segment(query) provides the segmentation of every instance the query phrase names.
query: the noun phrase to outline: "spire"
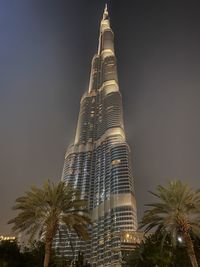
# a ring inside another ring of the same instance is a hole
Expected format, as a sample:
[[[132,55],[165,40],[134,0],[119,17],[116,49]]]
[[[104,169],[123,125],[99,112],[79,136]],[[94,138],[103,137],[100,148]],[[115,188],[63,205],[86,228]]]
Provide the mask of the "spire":
[[[105,30],[111,30],[110,26],[110,22],[109,18],[108,7],[106,3],[105,5],[104,11],[103,13],[103,17],[101,21],[100,28],[99,46],[98,47],[98,53],[99,55],[102,49],[102,36]]]
[[[108,19],[109,16],[108,11],[108,7],[106,2],[103,15],[103,20]]]
[[[104,12],[108,12],[108,7],[106,2]]]

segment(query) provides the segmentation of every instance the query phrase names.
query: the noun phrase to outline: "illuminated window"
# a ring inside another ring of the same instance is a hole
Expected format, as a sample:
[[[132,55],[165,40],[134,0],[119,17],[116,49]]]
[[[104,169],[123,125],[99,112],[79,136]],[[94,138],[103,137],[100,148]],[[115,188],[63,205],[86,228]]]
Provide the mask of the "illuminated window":
[[[112,165],[117,165],[121,163],[121,160],[119,159],[114,160],[112,161]]]
[[[103,245],[104,244],[104,240],[102,239],[99,240],[99,245]]]

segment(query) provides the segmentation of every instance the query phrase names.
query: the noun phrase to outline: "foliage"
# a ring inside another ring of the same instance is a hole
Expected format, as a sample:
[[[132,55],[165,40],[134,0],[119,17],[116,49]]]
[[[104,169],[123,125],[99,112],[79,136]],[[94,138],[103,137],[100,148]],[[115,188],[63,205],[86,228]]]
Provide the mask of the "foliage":
[[[162,245],[162,241],[163,235],[155,234],[150,237],[146,238],[141,244],[139,244],[126,260],[126,265],[124,266],[130,267],[134,266],[135,267],[156,267],[154,266],[161,267],[191,267],[191,264],[186,252],[186,248],[180,244],[176,248],[171,245],[170,238],[169,236],[166,237],[164,242]],[[196,242],[196,250],[199,251],[200,241]],[[199,261],[200,263],[200,256]]]
[[[45,245],[42,241],[33,242],[28,246],[22,248],[18,245],[16,241],[11,242],[9,241],[1,241],[0,244],[0,267],[41,267],[43,266],[43,262],[45,251]],[[67,260],[67,258],[62,257],[64,258],[57,257],[53,252],[49,266],[52,267],[70,267],[71,265],[71,261]],[[80,262],[82,263],[82,258],[79,262],[79,257],[78,259],[78,266],[84,267],[88,267],[90,266],[86,264],[80,265]]]
[[[45,243],[45,254],[44,267],[49,266],[49,262],[51,253],[52,242],[60,224],[64,224],[70,231],[73,230],[77,233],[79,237],[85,240],[89,238],[87,230],[88,223],[90,223],[90,219],[86,209],[88,203],[84,200],[80,199],[80,195],[78,191],[73,189],[70,185],[63,182],[62,181],[57,184],[51,183],[48,181],[43,186],[43,188],[32,187],[31,190],[26,192],[25,195],[16,199],[16,203],[13,209],[15,210],[19,210],[19,214],[13,219],[7,222],[13,224],[13,230],[18,233],[23,232],[27,235],[29,235],[31,241],[35,237],[40,237],[42,236]]]
[[[16,241],[10,242],[12,241],[1,241],[0,246],[0,267],[5,267],[3,266],[10,267],[42,267],[43,265],[44,251],[44,243],[40,242],[36,242],[32,243],[30,247],[26,247],[21,250]]]
[[[0,267],[18,267],[22,266],[20,264],[21,260],[21,256],[17,242],[13,241],[14,242],[6,241],[1,241],[0,244]]]

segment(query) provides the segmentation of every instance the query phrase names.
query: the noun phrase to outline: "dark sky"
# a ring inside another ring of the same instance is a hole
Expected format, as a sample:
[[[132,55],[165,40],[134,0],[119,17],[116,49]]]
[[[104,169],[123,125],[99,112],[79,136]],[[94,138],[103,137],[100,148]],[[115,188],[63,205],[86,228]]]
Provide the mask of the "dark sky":
[[[32,184],[40,185],[47,179],[58,181],[61,175],[65,151],[68,145],[72,142],[76,126],[80,97],[88,87],[91,59],[97,48],[99,24],[105,0],[0,0],[0,197],[0,234],[10,234],[10,228],[6,223],[14,214],[11,210],[15,199],[29,189]],[[108,3],[112,27],[115,33],[115,43],[118,66],[120,88],[123,98],[125,124],[128,141],[132,149],[132,156],[139,218],[144,210],[144,206],[151,198],[147,192],[154,189],[157,184],[163,184],[172,179],[180,179],[187,182],[194,188],[200,187],[200,22],[200,0],[113,0]]]

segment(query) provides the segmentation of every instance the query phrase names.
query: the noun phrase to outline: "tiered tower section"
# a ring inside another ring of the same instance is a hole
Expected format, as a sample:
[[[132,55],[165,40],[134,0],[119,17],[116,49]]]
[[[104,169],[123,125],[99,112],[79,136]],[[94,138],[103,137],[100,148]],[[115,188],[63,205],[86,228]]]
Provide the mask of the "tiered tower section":
[[[82,250],[92,266],[120,266],[121,254],[119,233],[122,231],[135,231],[137,227],[136,209],[132,170],[131,172],[130,150],[126,140],[123,121],[122,101],[121,94],[119,90],[116,59],[114,49],[114,34],[110,26],[108,11],[106,5],[100,27],[100,31],[98,53],[93,57],[90,78],[89,89],[83,96],[80,103],[80,111],[74,144],[68,148],[65,159],[62,179],[80,190],[82,197],[88,200],[89,209],[91,213],[93,224],[91,228],[91,240],[88,245],[81,246],[82,243],[76,241],[76,251]]]

